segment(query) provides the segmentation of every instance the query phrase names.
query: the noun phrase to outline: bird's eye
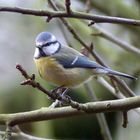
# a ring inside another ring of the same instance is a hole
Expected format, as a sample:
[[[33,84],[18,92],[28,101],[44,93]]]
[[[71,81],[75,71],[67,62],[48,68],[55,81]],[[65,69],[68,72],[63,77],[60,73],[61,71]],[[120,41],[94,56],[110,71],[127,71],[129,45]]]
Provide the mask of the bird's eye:
[[[55,42],[48,42],[44,44],[41,46],[40,47],[40,48],[47,47],[53,44],[57,43],[57,41],[53,41]]]
[[[48,42],[44,44],[43,47],[46,47],[51,45],[52,43],[53,42]]]

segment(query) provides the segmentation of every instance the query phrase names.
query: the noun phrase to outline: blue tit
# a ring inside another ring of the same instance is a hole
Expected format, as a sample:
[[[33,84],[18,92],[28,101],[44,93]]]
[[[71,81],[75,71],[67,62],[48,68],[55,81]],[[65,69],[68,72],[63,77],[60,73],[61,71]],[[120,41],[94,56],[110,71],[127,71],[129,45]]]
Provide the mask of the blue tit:
[[[96,75],[110,75],[120,76],[132,79],[135,79],[135,77],[116,71],[112,70],[97,63],[91,60],[76,50],[72,48],[65,46],[64,46],[58,41],[54,35],[48,32],[42,32],[37,36],[36,41],[35,40],[36,46],[34,56],[35,63],[39,73],[42,78],[49,82],[58,86],[64,86],[70,88],[75,87],[85,82],[89,79]]]

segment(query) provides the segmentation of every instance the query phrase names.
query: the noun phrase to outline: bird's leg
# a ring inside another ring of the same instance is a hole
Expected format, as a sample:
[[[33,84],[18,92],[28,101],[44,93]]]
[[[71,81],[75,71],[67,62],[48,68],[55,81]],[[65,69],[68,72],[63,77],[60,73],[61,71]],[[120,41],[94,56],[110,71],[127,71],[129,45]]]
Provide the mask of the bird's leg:
[[[60,106],[60,102],[57,98],[49,107],[50,108],[54,108]]]
[[[63,106],[65,103],[64,102],[57,99],[48,107],[50,108],[54,108],[59,106]],[[61,96],[64,96],[69,99],[71,98],[67,95],[66,96],[67,92],[68,94],[69,88],[65,88],[61,87]],[[57,90],[58,90],[58,89],[57,88]],[[59,92],[59,94],[60,94],[60,93]]]
[[[64,88],[66,89],[62,92],[62,96],[64,96],[69,99],[71,99],[71,97],[67,95],[68,91],[70,91],[70,88]]]
[[[50,91],[53,93],[59,93],[61,89],[62,90],[64,87],[64,85],[60,86],[59,86],[55,88],[52,90]]]
[[[53,94],[56,94],[62,92],[61,90],[65,87],[62,85],[63,86],[59,86],[51,90],[52,95]],[[50,97],[48,97],[48,99],[54,102],[55,100]]]
[[[61,96],[67,98],[69,101],[71,98],[71,97],[67,95],[67,94],[70,89],[68,88],[64,88],[62,89],[63,91],[61,94]],[[59,101],[59,105],[61,106],[65,105],[65,102],[61,101]]]

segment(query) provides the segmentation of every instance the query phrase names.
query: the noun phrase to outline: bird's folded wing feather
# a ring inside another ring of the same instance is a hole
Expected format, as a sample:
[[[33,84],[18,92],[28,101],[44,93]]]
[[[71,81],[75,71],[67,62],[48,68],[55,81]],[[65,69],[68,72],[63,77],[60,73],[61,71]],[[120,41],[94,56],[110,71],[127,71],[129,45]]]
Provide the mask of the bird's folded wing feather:
[[[93,69],[96,68],[94,69],[98,68],[102,68],[104,67],[91,60],[83,55],[79,55],[75,56],[77,55],[70,56],[64,55],[60,57],[55,56],[57,57],[56,60],[59,64],[60,64],[65,68],[91,68]]]

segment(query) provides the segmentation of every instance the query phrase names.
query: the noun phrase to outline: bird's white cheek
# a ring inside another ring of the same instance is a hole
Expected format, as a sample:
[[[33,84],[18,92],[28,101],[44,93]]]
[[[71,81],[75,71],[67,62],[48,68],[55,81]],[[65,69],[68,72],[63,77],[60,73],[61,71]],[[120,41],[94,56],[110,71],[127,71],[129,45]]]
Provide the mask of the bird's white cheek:
[[[34,58],[38,58],[40,55],[39,49],[37,48],[35,49]]]
[[[51,55],[55,53],[55,51],[56,53],[59,48],[59,44],[57,42],[56,44],[52,44],[48,46],[43,48],[43,52],[47,55]]]

